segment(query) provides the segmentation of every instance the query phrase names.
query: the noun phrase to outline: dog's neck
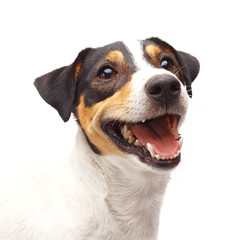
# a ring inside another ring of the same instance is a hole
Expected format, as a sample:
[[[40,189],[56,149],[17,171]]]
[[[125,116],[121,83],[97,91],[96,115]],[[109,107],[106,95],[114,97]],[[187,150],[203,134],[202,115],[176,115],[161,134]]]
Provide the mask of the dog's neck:
[[[118,239],[145,240],[153,240],[157,239],[157,235],[160,209],[170,174],[170,171],[154,172],[138,167],[134,166],[134,161],[113,156],[100,156],[91,154],[91,165],[98,173],[99,181],[103,183],[102,190],[105,196],[105,200],[109,212],[112,217],[112,221],[117,230],[119,235],[123,237]]]
[[[162,175],[150,172],[144,172],[131,168],[126,163],[124,169],[118,166],[114,166],[113,162],[107,172],[109,176],[108,178],[109,182],[109,193],[106,199],[111,213],[114,219],[118,225],[121,231],[127,239],[152,239],[157,239],[157,235],[160,209],[163,198],[169,177],[169,173],[165,173]],[[116,161],[113,157],[112,162]]]

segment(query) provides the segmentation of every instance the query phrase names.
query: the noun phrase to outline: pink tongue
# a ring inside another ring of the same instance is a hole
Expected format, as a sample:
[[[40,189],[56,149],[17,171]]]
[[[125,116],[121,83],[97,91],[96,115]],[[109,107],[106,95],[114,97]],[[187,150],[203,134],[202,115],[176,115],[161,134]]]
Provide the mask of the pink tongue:
[[[153,146],[155,153],[159,155],[161,157],[169,157],[175,155],[177,152],[179,143],[175,140],[178,136],[177,125],[177,119],[173,118],[172,121],[172,126],[174,135],[171,133],[164,118],[162,118],[150,122],[147,124],[142,124],[144,123],[133,125],[131,126],[131,130],[141,143],[143,145],[147,148],[147,143],[149,143]]]

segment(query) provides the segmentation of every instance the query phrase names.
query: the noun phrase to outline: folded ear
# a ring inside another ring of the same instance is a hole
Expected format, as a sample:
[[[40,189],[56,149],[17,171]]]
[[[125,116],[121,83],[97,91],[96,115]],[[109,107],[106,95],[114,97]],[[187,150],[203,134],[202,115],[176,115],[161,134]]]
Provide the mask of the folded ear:
[[[184,52],[178,51],[178,54],[183,72],[186,80],[186,85],[189,96],[192,97],[192,93],[191,84],[197,76],[199,72],[200,68],[200,66],[199,62],[196,58],[189,54]]]
[[[72,72],[72,66],[70,66],[61,68],[53,71],[44,75],[40,77],[35,80],[34,84],[42,98],[49,104],[56,109],[62,118],[65,122],[69,120],[71,114],[72,104],[74,96],[75,89],[75,85]]]
[[[35,80],[34,84],[42,98],[49,104],[57,110],[59,114],[65,122],[69,120],[72,111],[75,94],[76,84],[77,78],[84,60],[89,50],[90,49],[86,49],[80,52],[74,63],[68,66],[60,68],[44,75],[40,77]]]

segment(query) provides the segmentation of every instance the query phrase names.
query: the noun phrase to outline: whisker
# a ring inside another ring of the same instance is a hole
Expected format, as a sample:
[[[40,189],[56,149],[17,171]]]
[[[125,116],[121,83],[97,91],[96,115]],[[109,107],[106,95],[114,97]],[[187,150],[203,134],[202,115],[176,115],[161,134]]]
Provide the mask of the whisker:
[[[187,67],[187,65],[182,65],[184,66],[180,66],[175,70],[174,74],[176,74],[180,71]]]

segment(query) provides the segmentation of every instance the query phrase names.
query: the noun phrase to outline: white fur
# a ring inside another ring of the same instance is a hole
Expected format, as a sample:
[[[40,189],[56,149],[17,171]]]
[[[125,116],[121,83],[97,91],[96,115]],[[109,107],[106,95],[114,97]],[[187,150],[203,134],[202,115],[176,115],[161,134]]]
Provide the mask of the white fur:
[[[102,157],[94,154],[88,145],[80,128],[76,140],[76,147],[70,156],[66,159],[49,162],[48,160],[35,164],[16,175],[1,176],[0,219],[0,239],[9,240],[22,239],[53,240],[57,239],[68,240],[94,240],[98,239],[113,240],[149,240],[157,239],[158,220],[160,207],[169,176],[169,171],[156,172],[150,171],[146,166],[135,159],[135,163],[129,159],[124,159],[114,156]]]
[[[73,152],[65,159],[59,159],[43,160],[31,166],[26,166],[17,174],[8,174],[1,176],[0,187],[0,240],[7,240],[96,240],[157,240],[157,234],[160,208],[170,174],[170,170],[152,168],[138,160],[136,156],[129,154],[127,159],[114,156],[101,156],[92,152],[80,127]],[[150,116],[159,115],[163,110],[159,108],[149,112],[150,106],[143,89],[147,79],[154,74],[171,74],[164,70],[153,69],[142,59],[139,46],[134,50],[128,47],[133,53],[139,69],[133,76],[131,84],[132,93],[129,97],[129,106],[127,106],[131,111],[130,118],[138,120],[145,119]],[[187,94],[183,86],[180,105],[169,111],[185,115],[187,106]]]

